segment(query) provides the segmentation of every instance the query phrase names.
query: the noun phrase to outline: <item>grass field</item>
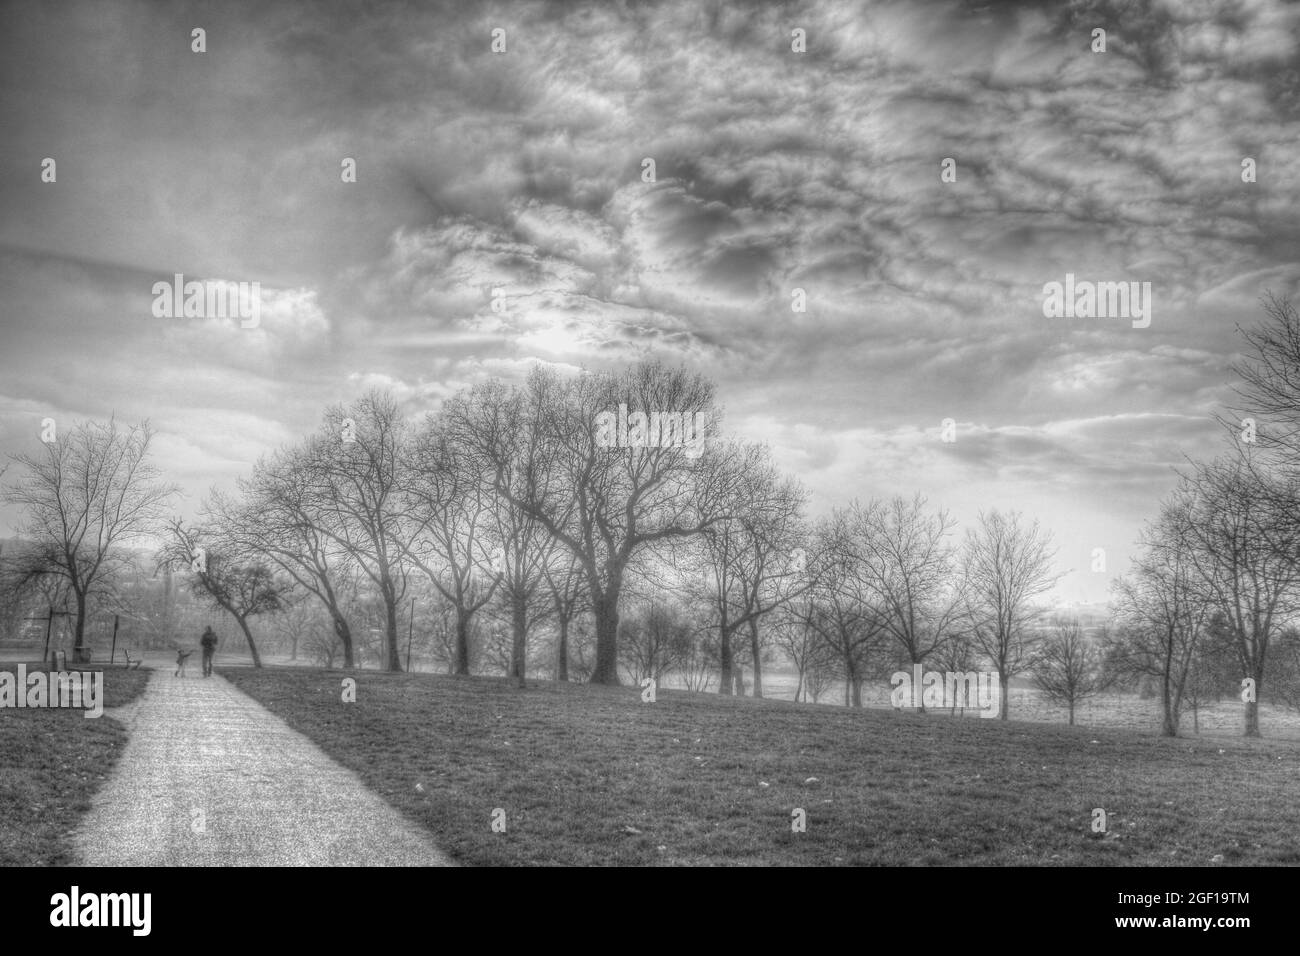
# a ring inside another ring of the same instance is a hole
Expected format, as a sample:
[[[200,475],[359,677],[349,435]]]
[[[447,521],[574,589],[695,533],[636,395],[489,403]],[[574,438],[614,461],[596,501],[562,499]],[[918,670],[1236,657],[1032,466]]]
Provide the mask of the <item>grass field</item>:
[[[70,838],[80,815],[88,809],[90,797],[106,778],[127,740],[126,727],[109,716],[87,719],[82,710],[0,708],[0,866],[31,865],[65,865],[72,862]],[[105,708],[116,707],[130,702],[144,690],[149,671],[104,668]],[[15,671],[15,664],[2,664],[0,670]],[[29,675],[37,669],[37,665],[27,665]]]
[[[521,692],[500,679],[357,673],[357,703],[342,703],[342,673],[296,668],[224,669],[223,674],[357,773],[378,793],[424,826],[455,859],[466,864],[1115,865],[1300,864],[1300,744],[1293,740],[1162,739],[1149,732],[842,709],[660,690],[657,703],[641,703],[639,690],[538,682]],[[506,810],[507,832],[494,834],[490,825],[494,807]],[[1107,833],[1091,832],[1092,809],[1107,811]],[[791,833],[792,809],[806,811],[807,832]]]

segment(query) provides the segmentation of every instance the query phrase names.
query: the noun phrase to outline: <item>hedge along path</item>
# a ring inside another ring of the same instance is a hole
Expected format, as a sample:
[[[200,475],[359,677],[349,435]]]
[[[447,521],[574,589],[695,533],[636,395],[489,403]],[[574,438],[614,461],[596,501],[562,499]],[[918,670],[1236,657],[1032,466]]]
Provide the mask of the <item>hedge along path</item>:
[[[142,697],[116,716],[129,726],[130,740],[106,784],[99,790],[73,839],[78,864],[97,866],[453,866],[424,831],[364,786],[356,775],[327,756],[316,745],[218,675],[204,679],[192,667],[186,677],[177,677],[160,661]]]

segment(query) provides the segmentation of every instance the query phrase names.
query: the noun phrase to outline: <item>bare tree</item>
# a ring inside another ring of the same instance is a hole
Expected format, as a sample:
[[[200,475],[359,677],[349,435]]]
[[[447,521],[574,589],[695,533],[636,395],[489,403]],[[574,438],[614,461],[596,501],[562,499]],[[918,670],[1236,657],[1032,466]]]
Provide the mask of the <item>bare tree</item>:
[[[408,582],[406,500],[402,492],[409,478],[404,469],[406,427],[393,396],[373,390],[348,406],[334,406],[327,410],[321,430],[308,442],[304,464],[310,475],[310,491],[321,520],[314,526],[355,560],[373,584],[383,606],[383,654],[389,671],[402,670],[398,641],[399,606],[403,603]]]
[[[289,661],[297,661],[300,649],[312,633],[320,630],[322,623],[320,606],[303,601],[284,607],[275,617],[274,624],[276,632],[281,639],[289,644],[290,650]]]
[[[813,538],[812,554],[805,556],[805,573],[810,574],[812,601],[801,607],[797,602],[792,607],[806,625],[814,630],[819,641],[832,650],[843,666],[845,685],[844,704],[855,707],[862,707],[862,685],[867,673],[870,656],[881,648],[890,633],[886,617],[876,602],[878,596],[868,584],[863,557],[854,540],[854,511],[837,509],[819,523]]]
[[[946,511],[926,514],[926,500],[918,494],[910,501],[898,496],[887,502],[875,501],[864,507],[855,503],[849,511],[850,542],[864,587],[871,592],[880,621],[910,665],[923,664],[929,655],[962,629],[965,606],[961,569],[948,538],[954,523]]]
[[[811,661],[805,677],[805,702],[810,694],[813,703],[819,703],[821,697],[832,685],[836,679],[838,664],[833,654],[828,653],[814,657]]]
[[[776,643],[795,667],[797,674],[797,681],[794,699],[797,703],[802,695],[806,699],[811,688],[809,683],[812,670],[820,666],[823,671],[829,668],[832,675],[839,663],[833,648],[822,639],[813,623],[816,596],[814,591],[810,590],[797,599],[793,607],[786,606],[778,616],[774,630]]]
[[[669,540],[695,536],[719,520],[735,476],[719,467],[704,441],[663,441],[662,418],[691,422],[713,414],[713,389],[705,378],[645,361],[616,376],[585,372],[567,381],[540,367],[531,372],[522,402],[522,428],[497,432],[480,446],[495,468],[497,493],[540,523],[580,562],[586,578],[595,624],[595,658],[590,681],[618,685],[618,638],[619,604],[628,567],[646,549]],[[522,486],[507,479],[506,468],[519,458],[515,442],[536,450],[536,458]],[[636,415],[661,426],[657,444],[646,440],[646,426],[626,434],[622,422]],[[611,437],[609,422],[618,419]]]
[[[797,482],[782,478],[765,447],[735,442],[715,445],[721,466],[734,472],[737,477],[731,489],[735,497],[726,507],[731,516],[712,525],[701,535],[701,552],[710,577],[718,622],[721,676],[719,694],[732,693],[734,656],[733,639],[744,627],[750,637],[749,660],[753,669],[753,696],[762,698],[762,652],[759,621],[811,587],[808,576],[793,570],[792,551],[802,536],[801,517],[806,495]]]
[[[1189,555],[1179,546],[1180,530],[1189,522],[1185,504],[1176,501],[1165,504],[1159,517],[1143,531],[1143,550],[1133,563],[1132,573],[1113,582],[1115,614],[1119,626],[1104,649],[1109,676],[1146,675],[1159,681],[1162,705],[1162,736],[1178,736],[1181,707],[1191,660],[1212,612],[1201,591],[1199,575]]]
[[[574,620],[586,607],[586,579],[579,564],[571,552],[566,549],[556,549],[550,562],[546,564],[545,573],[547,591],[553,607],[552,619],[556,629],[556,681],[569,681],[569,633]]]
[[[1208,704],[1222,700],[1226,693],[1240,685],[1235,644],[1231,627],[1221,612],[1215,612],[1207,624],[1203,638],[1194,649],[1184,692],[1184,701],[1193,714],[1193,732],[1199,734],[1199,712]],[[1270,668],[1270,688],[1277,687],[1275,668]]]
[[[668,671],[677,670],[688,657],[691,647],[693,627],[683,610],[671,602],[660,599],[651,599],[636,607],[623,618],[620,643],[620,655],[623,664],[637,685],[645,678],[651,678],[660,683]]]
[[[1177,523],[1173,526],[1171,545],[1185,555],[1202,600],[1225,616],[1230,626],[1243,677],[1253,679],[1256,697],[1245,702],[1245,736],[1259,737],[1258,700],[1263,689],[1267,656],[1271,639],[1300,607],[1300,523],[1295,514],[1295,503],[1300,500],[1300,490],[1294,481],[1272,477],[1245,455],[1201,465],[1185,477],[1175,493]]]
[[[255,616],[283,611],[288,605],[288,598],[294,588],[292,582],[278,580],[270,567],[255,562],[255,555],[241,551],[228,539],[222,539],[219,532],[185,527],[179,518],[169,522],[170,541],[162,549],[160,561],[173,567],[187,568],[191,575],[191,587],[194,592],[206,595],[214,606],[232,615],[244,635],[255,667],[260,668],[263,664],[249,623]]]
[[[1279,636],[1270,675],[1270,682],[1272,689],[1271,697],[1293,710],[1300,711],[1300,630],[1293,625],[1286,627]]]
[[[1242,382],[1234,390],[1243,403],[1242,412],[1232,417],[1219,417],[1220,422],[1235,436],[1250,435],[1249,439],[1262,450],[1275,456],[1291,475],[1300,474],[1300,318],[1293,303],[1287,297],[1279,297],[1270,292],[1263,297],[1262,303],[1267,319],[1254,329],[1237,328],[1247,345],[1245,360],[1233,365],[1233,370]],[[1254,435],[1250,431],[1246,418],[1255,418]]]
[[[407,549],[411,562],[427,575],[432,585],[456,610],[455,674],[469,674],[471,633],[475,615],[491,601],[502,581],[505,569],[504,540],[492,537],[495,509],[505,504],[497,502],[489,477],[483,471],[477,449],[464,439],[473,430],[462,420],[463,410],[448,409],[441,418],[428,417],[412,448],[407,489],[410,513],[415,519]]]
[[[976,670],[980,655],[971,629],[966,629],[953,634],[950,640],[944,642],[934,649],[931,657],[939,671],[964,674]],[[959,707],[964,716],[967,705],[970,701],[969,694],[953,693],[949,702],[949,712],[955,715]],[[1001,698],[1007,697],[1007,688],[1005,684],[1001,688]]]
[[[687,690],[704,693],[708,691],[718,667],[717,629],[711,621],[694,618],[691,623],[689,642],[678,664],[677,670]]]
[[[963,559],[964,565],[966,609],[972,643],[996,669],[1001,687],[999,717],[1004,720],[1009,716],[1009,680],[1027,669],[1034,655],[1034,633],[1029,627],[1042,612],[1033,605],[1033,600],[1052,587],[1061,576],[1050,571],[1054,553],[1051,548],[1050,535],[1041,530],[1037,521],[1025,525],[1019,512],[1007,514],[994,510],[980,513],[978,527],[967,531]]]
[[[80,422],[58,440],[45,444],[39,454],[13,456],[25,471],[18,480],[5,489],[4,500],[26,510],[18,532],[34,544],[39,566],[30,571],[65,579],[74,602],[74,659],[86,660],[85,633],[89,598],[112,577],[125,557],[121,546],[153,534],[176,487],[159,482],[159,471],[148,461],[153,432],[148,422],[123,429],[114,419],[106,423]]]
[[[342,536],[329,534],[325,529],[337,518],[330,502],[320,491],[331,486],[318,480],[313,466],[311,445],[307,444],[281,451],[257,464],[249,478],[239,481],[240,500],[215,492],[209,502],[210,520],[224,529],[223,533],[240,547],[262,555],[322,605],[339,640],[345,669],[355,667],[353,631],[344,610],[343,588],[359,565],[351,550],[342,544]]]
[[[1079,703],[1103,691],[1109,682],[1103,668],[1103,657],[1100,647],[1089,641],[1078,621],[1074,619],[1059,618],[1053,622],[1053,632],[1037,646],[1032,663],[1032,670],[1037,685],[1049,699],[1068,708],[1069,725],[1074,726],[1076,707]]]
[[[441,414],[449,437],[464,460],[465,470],[478,487],[472,491],[487,503],[487,529],[496,545],[495,562],[500,576],[498,598],[511,630],[510,675],[518,686],[524,685],[529,631],[564,606],[554,604],[554,588],[548,589],[548,577],[554,566],[567,563],[557,540],[537,518],[510,499],[526,498],[542,461],[541,434],[533,425],[524,393],[494,381],[486,383],[446,403]],[[500,495],[501,489],[509,489],[510,495]],[[567,629],[567,619],[560,627]]]

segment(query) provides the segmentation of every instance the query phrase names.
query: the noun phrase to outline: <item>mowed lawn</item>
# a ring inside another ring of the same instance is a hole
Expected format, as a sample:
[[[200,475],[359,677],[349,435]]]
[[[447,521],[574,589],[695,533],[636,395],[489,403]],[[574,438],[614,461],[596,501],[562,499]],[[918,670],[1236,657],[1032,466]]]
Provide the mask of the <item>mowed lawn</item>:
[[[521,691],[498,679],[357,672],[357,702],[342,702],[343,672],[282,668],[234,668],[222,673],[367,781],[373,790],[426,827],[452,857],[465,864],[978,865],[1239,865],[1300,863],[1300,746],[1294,742],[1161,739],[1153,734],[870,710],[858,711],[660,690],[656,703],[642,703],[639,690],[538,682]],[[1106,834],[1092,833],[1092,811],[1100,806],[1108,815]],[[791,812],[806,811],[807,831],[792,833]],[[495,807],[506,812],[506,833],[490,829]]]
[[[106,779],[127,741],[126,726],[106,715],[87,719],[81,709],[0,709],[0,866],[35,865],[66,865],[72,862],[71,836],[82,813],[89,809],[91,796]],[[150,671],[104,668],[105,708],[116,707],[130,702],[144,690]],[[0,668],[16,674],[15,664],[2,664]],[[27,672],[33,674],[39,665],[28,665]]]

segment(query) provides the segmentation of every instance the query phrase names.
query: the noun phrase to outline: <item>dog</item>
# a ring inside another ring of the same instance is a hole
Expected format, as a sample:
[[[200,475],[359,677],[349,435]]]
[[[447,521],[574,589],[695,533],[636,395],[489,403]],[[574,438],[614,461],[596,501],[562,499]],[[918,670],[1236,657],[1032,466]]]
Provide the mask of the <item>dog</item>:
[[[177,669],[174,676],[184,677],[184,673],[187,660],[195,651],[182,651],[178,650],[177,655]]]

